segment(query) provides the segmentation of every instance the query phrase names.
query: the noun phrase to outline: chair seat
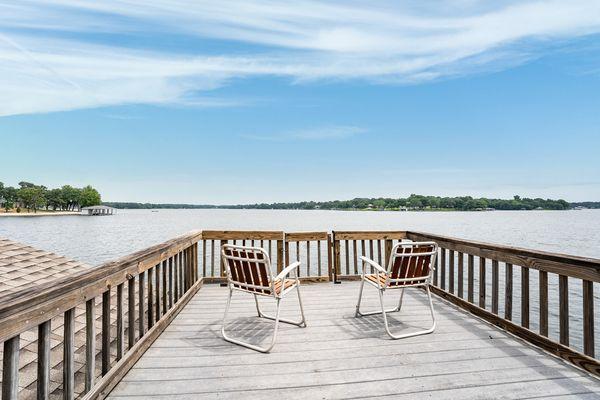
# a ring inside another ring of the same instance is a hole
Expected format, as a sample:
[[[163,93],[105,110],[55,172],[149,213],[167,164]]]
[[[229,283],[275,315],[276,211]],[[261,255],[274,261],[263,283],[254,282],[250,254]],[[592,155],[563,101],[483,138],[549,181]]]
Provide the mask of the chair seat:
[[[378,280],[381,287],[386,287],[386,282],[387,274],[365,274],[365,278],[368,282],[378,286]],[[413,280],[414,281],[400,282],[390,282],[388,287],[397,287],[413,285],[426,283],[426,276],[425,278]]]

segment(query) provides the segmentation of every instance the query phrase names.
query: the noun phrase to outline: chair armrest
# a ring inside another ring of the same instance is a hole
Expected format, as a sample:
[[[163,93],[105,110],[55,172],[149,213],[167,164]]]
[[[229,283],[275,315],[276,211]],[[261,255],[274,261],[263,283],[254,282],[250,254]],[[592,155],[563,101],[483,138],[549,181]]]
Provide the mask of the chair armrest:
[[[296,278],[297,276],[297,270],[299,267],[301,263],[297,261],[284,268],[275,278],[275,280],[279,280],[280,279],[282,280],[293,271],[296,270]]]
[[[366,264],[370,265],[370,266],[374,267],[377,272],[377,273],[381,273],[386,274],[387,272],[385,269],[376,262],[366,257],[362,256],[360,256],[360,258],[363,262],[362,267],[363,271],[362,273],[364,276],[366,270],[365,265]]]

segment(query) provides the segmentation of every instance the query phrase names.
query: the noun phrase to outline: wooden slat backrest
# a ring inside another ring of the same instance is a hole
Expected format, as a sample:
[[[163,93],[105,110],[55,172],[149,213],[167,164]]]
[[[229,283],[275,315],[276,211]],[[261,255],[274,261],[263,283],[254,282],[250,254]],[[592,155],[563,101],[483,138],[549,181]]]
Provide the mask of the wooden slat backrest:
[[[222,251],[224,262],[231,280],[234,286],[250,291],[265,294],[271,294],[272,290],[271,286],[272,276],[269,257],[265,250],[260,248],[231,245],[226,244],[222,246]]]
[[[389,267],[389,276],[391,280],[402,279],[415,278],[415,281],[405,281],[404,284],[409,284],[416,283],[425,279],[430,275],[434,257],[437,252],[437,245],[432,242],[410,242],[408,243],[400,243],[396,245],[392,252],[392,256]],[[390,282],[391,286],[399,283]]]

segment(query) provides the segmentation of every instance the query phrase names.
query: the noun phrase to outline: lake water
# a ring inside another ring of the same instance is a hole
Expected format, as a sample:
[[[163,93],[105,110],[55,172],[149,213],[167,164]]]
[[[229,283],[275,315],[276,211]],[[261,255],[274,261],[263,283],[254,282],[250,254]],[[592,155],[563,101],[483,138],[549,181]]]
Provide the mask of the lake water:
[[[484,212],[390,212],[275,210],[161,210],[154,212],[147,210],[120,210],[116,215],[103,217],[66,216],[34,217],[0,217],[0,236],[25,243],[95,265],[169,239],[194,229],[235,230],[329,231],[334,230],[412,230],[548,251],[600,258],[600,210],[562,211],[506,211]]]
[[[475,240],[588,257],[600,258],[600,210],[562,211],[433,212],[383,212],[280,210],[157,210],[120,210],[116,215],[101,217],[74,216],[26,217],[0,217],[0,236],[28,244],[94,265],[111,260],[196,229],[235,230],[329,231],[334,230],[414,230]],[[582,308],[581,281],[574,280],[570,287],[570,312],[571,344],[580,350],[582,341]],[[550,336],[556,339],[558,335],[558,284],[555,274],[549,274],[549,314]],[[536,331],[538,310],[537,275],[534,270],[530,273],[531,303],[531,328]],[[520,274],[516,268],[514,274],[515,296],[513,300],[515,321],[520,321],[519,301]],[[596,310],[600,309],[599,285],[595,284]],[[502,271],[500,277],[500,289],[505,284]],[[596,331],[600,330],[600,318],[596,318]],[[500,301],[500,315],[503,310],[503,301]],[[596,352],[600,353],[599,339]]]

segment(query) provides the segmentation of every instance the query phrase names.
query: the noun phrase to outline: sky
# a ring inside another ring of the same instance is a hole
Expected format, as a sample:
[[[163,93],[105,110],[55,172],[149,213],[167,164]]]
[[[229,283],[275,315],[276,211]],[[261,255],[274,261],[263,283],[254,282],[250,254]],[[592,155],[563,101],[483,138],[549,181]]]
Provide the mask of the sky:
[[[365,1],[226,1],[108,0],[0,1],[0,181],[12,186],[23,180],[54,187],[66,184],[96,186],[105,201],[121,201],[216,204],[345,199],[357,197],[405,197],[412,193],[449,196],[462,195],[509,198],[515,195],[583,201],[600,199],[600,1]]]

